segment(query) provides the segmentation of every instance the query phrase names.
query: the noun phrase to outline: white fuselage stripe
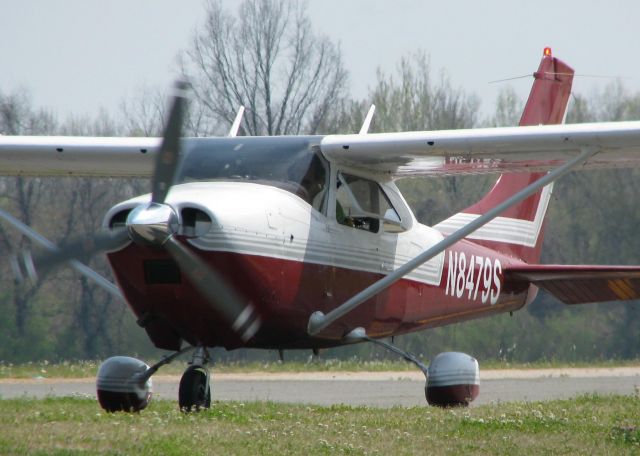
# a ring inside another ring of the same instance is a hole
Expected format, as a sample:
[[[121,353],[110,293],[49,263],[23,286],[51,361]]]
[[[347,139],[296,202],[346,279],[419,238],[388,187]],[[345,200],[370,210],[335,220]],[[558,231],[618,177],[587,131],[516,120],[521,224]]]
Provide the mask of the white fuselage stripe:
[[[386,274],[410,260],[411,256],[388,252],[382,252],[378,250],[367,250],[345,245],[329,245],[317,246],[315,242],[297,239],[293,242],[284,243],[284,238],[259,236],[255,233],[239,233],[235,231],[215,230],[202,237],[190,240],[191,244],[202,250],[227,252],[262,256],[287,260],[319,264],[382,274]],[[440,283],[444,259],[444,254],[440,255],[413,271],[407,278],[436,286]],[[383,269],[384,264],[388,269]]]
[[[534,219],[533,221],[504,217],[497,217],[467,237],[469,239],[500,242],[525,246],[532,247],[536,245],[544,220],[553,187],[553,183],[546,186],[542,191]],[[458,213],[433,227],[447,235],[452,233],[478,218],[481,214]]]

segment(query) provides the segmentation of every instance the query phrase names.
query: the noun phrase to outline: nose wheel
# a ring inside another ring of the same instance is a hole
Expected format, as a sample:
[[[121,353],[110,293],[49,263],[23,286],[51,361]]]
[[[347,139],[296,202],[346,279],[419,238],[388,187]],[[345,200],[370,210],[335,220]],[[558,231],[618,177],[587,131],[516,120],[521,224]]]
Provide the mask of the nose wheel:
[[[178,398],[180,410],[185,412],[198,411],[202,409],[208,409],[211,403],[210,380],[210,374],[207,366],[209,358],[206,349],[199,347],[194,354],[191,364],[184,372],[180,381]]]
[[[196,411],[209,408],[211,403],[211,398],[209,377],[210,377],[208,368],[204,366],[196,366],[192,365],[183,373],[179,386],[179,404],[180,410],[187,412]]]

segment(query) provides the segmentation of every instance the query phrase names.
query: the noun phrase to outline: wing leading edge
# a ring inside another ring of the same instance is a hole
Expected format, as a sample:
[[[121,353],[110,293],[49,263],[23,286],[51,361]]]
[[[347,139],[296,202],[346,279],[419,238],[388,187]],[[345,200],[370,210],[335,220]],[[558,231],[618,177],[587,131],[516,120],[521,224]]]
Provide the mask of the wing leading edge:
[[[585,164],[585,168],[640,167],[640,121],[584,124],[513,127],[357,135],[326,135],[321,142],[321,150],[331,159],[346,166],[391,174],[398,177],[417,175],[444,175],[544,171],[554,168],[575,156],[585,147],[595,147],[599,152]]]
[[[160,138],[120,137],[66,137],[44,136],[0,136],[0,175],[29,176],[85,176],[108,177],[149,177],[152,172],[155,153],[160,143]]]
[[[584,147],[595,148],[599,151],[583,166],[587,168],[640,167],[640,121],[626,122],[434,131],[353,135],[331,135],[321,138],[320,148],[330,160],[342,165],[397,176],[496,173],[524,171],[529,172],[550,170],[578,155]],[[39,137],[0,136],[0,175],[61,176],[144,177],[151,174],[155,152],[159,146],[159,138]],[[239,144],[243,138],[237,138]]]
[[[565,304],[577,304],[640,299],[640,266],[543,265],[529,265],[511,268],[505,272],[505,279],[516,279],[530,282],[550,293]]]

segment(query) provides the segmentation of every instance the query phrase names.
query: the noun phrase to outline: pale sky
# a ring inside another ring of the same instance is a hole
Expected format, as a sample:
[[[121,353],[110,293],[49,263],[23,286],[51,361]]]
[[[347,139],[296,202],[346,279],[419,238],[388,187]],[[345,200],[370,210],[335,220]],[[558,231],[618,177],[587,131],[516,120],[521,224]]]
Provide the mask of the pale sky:
[[[324,34],[340,44],[350,76],[351,92],[361,98],[376,81],[376,68],[393,71],[400,57],[420,49],[429,53],[433,69],[447,71],[454,85],[481,98],[483,112],[492,112],[498,91],[505,84],[488,84],[489,81],[531,73],[536,69],[544,47],[551,46],[554,54],[573,66],[578,74],[620,77],[630,90],[640,91],[640,34],[637,29],[640,16],[640,1],[540,0],[525,2],[494,0],[479,1],[359,0],[309,0],[308,12],[316,33]],[[34,105],[51,108],[63,118],[67,115],[95,114],[101,106],[114,113],[122,99],[144,85],[168,88],[176,75],[176,55],[188,46],[196,30],[204,21],[204,0],[0,0],[0,90],[4,93],[23,87],[30,91]],[[574,91],[586,94],[612,80],[580,77],[575,80]],[[532,81],[523,79],[508,83],[524,98]],[[234,9],[239,0],[225,0],[224,4]]]

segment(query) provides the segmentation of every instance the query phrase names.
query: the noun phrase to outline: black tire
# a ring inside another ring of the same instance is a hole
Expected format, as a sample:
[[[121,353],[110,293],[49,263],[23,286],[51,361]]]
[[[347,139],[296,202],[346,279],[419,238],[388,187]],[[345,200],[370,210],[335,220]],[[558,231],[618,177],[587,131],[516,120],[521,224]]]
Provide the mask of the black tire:
[[[147,407],[151,399],[151,392],[147,393],[145,397],[141,398],[135,393],[127,393],[97,390],[97,396],[99,403],[104,410],[111,413],[123,411],[124,412],[139,412]]]
[[[205,367],[199,366],[190,366],[184,373],[180,381],[179,390],[179,409],[185,412],[198,411],[202,409],[209,409],[211,402],[210,388],[208,380],[209,372]]]

